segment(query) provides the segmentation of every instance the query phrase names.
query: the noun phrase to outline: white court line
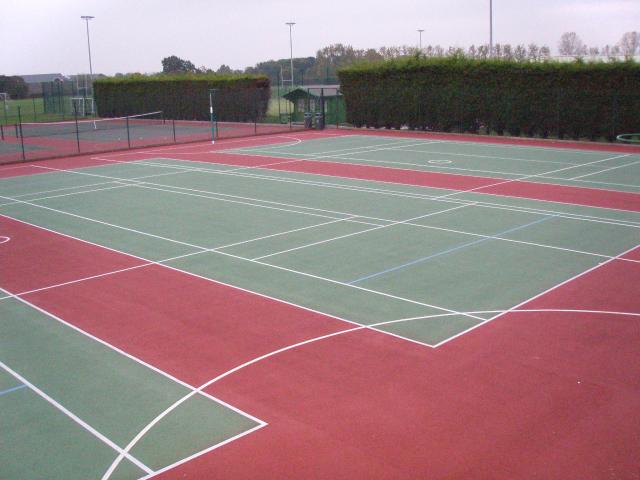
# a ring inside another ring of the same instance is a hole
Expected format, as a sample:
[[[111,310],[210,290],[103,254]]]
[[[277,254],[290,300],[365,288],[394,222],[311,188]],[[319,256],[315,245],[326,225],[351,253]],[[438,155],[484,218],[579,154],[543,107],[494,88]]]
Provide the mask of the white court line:
[[[630,163],[618,166],[608,168],[598,171],[591,173],[586,174],[570,178],[569,180],[575,180],[584,178],[590,176],[595,175],[609,171],[617,169],[635,165],[639,163],[640,163],[640,161],[635,161]]]
[[[636,222],[605,217],[572,213],[532,207],[507,206],[503,204],[478,200],[442,199],[437,201],[462,204],[467,203],[473,203],[480,207],[512,211],[548,214],[555,214],[559,217],[606,224],[610,224],[638,228],[640,224]],[[348,185],[288,178],[268,175],[245,173],[229,173],[229,175],[264,180],[315,186],[345,190],[360,191],[384,195],[431,200],[442,198],[434,195],[405,192],[352,185]],[[213,168],[191,167],[185,167],[154,162],[150,160],[139,160],[138,162],[153,166],[213,174],[228,174],[229,170],[220,170]],[[564,202],[524,198],[524,200],[540,203],[553,203],[589,209],[600,208]],[[371,181],[351,179],[355,181],[362,181],[387,185],[413,187],[409,185],[379,180]],[[173,159],[168,160],[187,163],[211,164],[207,162]],[[315,173],[315,176],[335,179],[335,176]],[[626,213],[635,213],[631,211],[612,208],[606,208],[606,210],[620,211]],[[114,160],[101,159],[108,162],[123,163],[133,163]],[[59,170],[74,173],[82,173],[76,170]],[[211,165],[219,165],[234,166],[229,164],[219,163]],[[604,191],[620,193],[614,190],[600,189]],[[519,199],[515,197],[501,196],[501,198],[510,198]],[[83,167],[88,169],[93,167]]]
[[[0,236],[0,244],[6,243],[10,241],[11,238],[7,236]]]
[[[505,183],[516,182],[528,178],[538,177],[542,179],[548,178],[541,175],[557,172],[566,169],[560,169],[551,171],[523,176],[511,179],[499,179],[506,180],[473,189],[467,190],[456,191],[445,196],[434,196],[433,199],[441,199],[462,193],[472,192],[483,188],[487,188]],[[617,211],[630,212],[627,210],[609,207],[601,207],[591,206],[555,200],[545,200],[526,197],[523,199],[534,202],[554,203],[589,208],[603,208]],[[357,180],[388,184],[419,187],[421,186],[389,181],[377,180],[355,179]],[[290,171],[290,173],[295,173],[322,176],[332,178],[350,178],[337,175]],[[421,171],[413,169],[393,167],[378,165],[376,168],[399,170],[416,173]],[[315,158],[301,158],[300,161],[314,161],[327,163],[342,164],[339,162],[325,161]],[[632,192],[624,192],[598,187],[589,187],[602,191],[614,193],[634,193]],[[478,192],[486,195],[499,196],[505,198],[520,198],[507,195],[503,195],[496,193],[488,193]],[[559,186],[559,183],[554,183],[539,181],[535,181],[535,184],[555,186]],[[245,153],[246,156],[265,157],[271,158],[270,156],[258,154],[249,154]],[[602,161],[610,160],[617,157],[604,159],[595,161],[590,163],[596,163]],[[581,188],[574,185],[560,184],[560,186]],[[460,173],[452,173],[451,175],[468,177]],[[211,170],[211,173],[223,173],[223,171],[219,171]],[[441,187],[422,187],[425,188],[444,189]],[[549,177],[550,179],[565,180],[561,178],[553,177]],[[577,165],[575,167],[589,165],[589,163]],[[220,165],[228,165],[221,162],[216,162]],[[431,171],[426,170],[427,174]]]
[[[135,182],[136,180],[150,178],[165,176],[176,174],[184,173],[186,172],[175,171],[177,172],[170,172],[126,178],[114,177],[114,181],[106,182],[100,182],[81,185],[65,187],[54,189],[15,195],[11,196],[14,198],[22,198],[32,196],[71,190],[104,185],[112,183],[116,180],[129,181]],[[66,173],[72,173],[72,170],[60,169],[55,169],[55,171]],[[106,165],[102,165],[98,167],[103,169]],[[34,168],[42,168],[39,166],[34,166]],[[93,166],[88,168],[97,168]]]
[[[454,310],[390,294],[383,292],[365,288],[361,286],[354,285],[307,273],[274,265],[267,263],[249,259],[228,253],[216,250],[210,250],[214,253],[253,263],[259,264],[273,268],[289,272],[335,284],[364,291],[414,304],[451,312],[455,311]],[[79,218],[88,221],[135,233],[189,246],[196,249],[207,250],[207,247],[198,246],[184,242],[129,228],[90,218],[45,206],[24,201],[19,201],[36,207]],[[342,320],[352,323],[361,324],[340,318]],[[0,196],[0,198],[12,198]]]
[[[230,375],[235,372],[247,367],[260,361],[286,351],[324,339],[349,332],[366,328],[363,326],[353,328],[317,337],[282,348],[260,356],[242,364],[206,382],[197,388],[199,392],[216,382]],[[155,418],[136,435],[123,450],[110,466],[103,476],[101,480],[108,480],[115,469],[128,452],[139,442],[141,438],[147,434],[149,430],[170,413],[196,393],[192,392],[178,400]]]
[[[100,338],[88,332],[73,324],[68,322],[48,311],[41,308],[16,294],[9,292],[6,288],[2,288],[5,292],[9,293],[11,297],[33,309],[73,330],[90,339],[139,364],[155,372],[181,386],[191,391],[197,390],[195,386],[181,380],[165,371],[160,369]],[[265,424],[267,423],[229,404],[218,398],[204,392],[201,392],[203,396],[240,414],[256,422]]]
[[[153,470],[151,469],[131,454],[120,447],[114,442],[76,415],[18,373],[1,361],[0,362],[0,367],[30,389],[73,421],[116,452],[124,458],[125,457],[134,464],[148,474],[153,473]]]
[[[544,175],[556,173],[595,164],[629,156],[629,154],[625,154],[623,155],[619,155],[578,165],[571,166],[553,170],[537,174],[526,175],[515,179],[511,179],[490,184],[466,190],[463,190],[448,194],[438,198],[442,198],[449,197],[463,193],[468,193],[496,186],[515,182],[519,182],[526,179],[541,177],[543,178]],[[547,183],[541,182],[536,182],[542,184],[547,185]]]
[[[432,216],[466,207],[468,205],[458,205],[460,206],[453,207],[443,210],[410,218],[406,220],[398,221],[389,224],[376,227],[331,238],[280,251],[253,258],[252,260],[261,260],[270,257],[299,250],[333,241],[350,237],[398,225],[407,224],[412,221]]]
[[[559,164],[566,165],[579,165],[578,163],[536,159],[529,159],[517,157],[507,157],[488,155],[472,154],[458,153],[434,151],[406,150],[400,148],[402,147],[395,147],[400,151],[404,151],[427,154],[446,155],[458,156],[474,158],[481,158],[503,160],[526,162]]]
[[[193,256],[208,252],[214,252],[218,250],[252,242],[296,232],[349,220],[348,219],[340,219],[282,232],[224,245],[218,247],[205,249],[168,258],[162,260],[150,261],[129,267],[124,268],[101,273],[51,285],[4,296],[0,296],[0,301],[11,298],[19,297],[51,289],[83,282],[116,274],[130,271],[150,266],[163,264],[168,262]]]
[[[336,337],[337,336],[364,330],[365,326],[348,329],[320,336],[290,345],[273,351],[255,358],[249,361],[235,367],[201,385],[199,388],[204,389],[223,379],[248,367],[282,353],[286,352],[320,341]],[[190,397],[186,396],[178,401],[154,419],[131,440],[124,450],[129,451],[146,435],[151,428],[178,406]],[[516,311],[513,313],[549,312],[573,312],[617,315],[640,316],[640,313],[617,312],[586,310],[559,310],[546,309],[544,310],[522,310]],[[164,472],[206,453],[211,450],[206,450],[187,458],[183,459],[156,472],[143,478],[147,479]],[[369,325],[369,327],[379,326],[406,321],[439,317],[455,315],[448,313],[415,318],[395,320]],[[112,472],[122,459],[121,455],[114,462],[103,478],[103,480],[107,480]],[[468,314],[479,314],[484,313],[505,312],[498,310],[488,311],[464,312]],[[388,333],[381,330],[379,333]]]
[[[437,169],[456,170],[454,171],[494,174],[508,176],[519,176],[523,175],[522,173],[460,167],[456,167],[441,165],[433,165],[385,160],[378,160],[354,157],[349,157],[344,160],[352,160],[356,162],[366,162],[377,166],[386,164],[389,165],[401,165],[406,166],[423,167],[419,170],[413,169],[400,169],[403,170],[426,172],[440,171]],[[582,180],[581,177],[567,178],[547,176],[544,172],[536,175],[544,175],[544,177],[539,177],[545,180],[558,180],[566,183],[535,182],[547,185],[553,185],[576,186],[565,182],[573,181],[608,186],[620,186],[636,188],[640,188],[640,185],[588,180]],[[342,159],[345,154],[339,155],[318,155],[313,158],[313,155],[307,155],[285,152],[281,155],[307,157],[300,160],[313,160],[320,161],[323,159]],[[597,187],[588,187],[609,192],[619,192],[610,188]],[[268,156],[257,151],[254,153],[244,153],[248,156]],[[582,166],[586,164],[573,164],[569,163],[569,165]],[[236,154],[239,152],[229,151],[230,154]],[[432,160],[427,162],[428,164],[436,160]],[[405,150],[393,150],[401,152]],[[565,164],[560,162],[550,162]]]
[[[547,214],[554,214],[559,217],[563,218],[632,227],[636,228],[640,227],[640,223],[631,221],[598,216],[572,213],[532,207],[509,206],[504,204],[475,200],[447,199],[434,195],[399,191],[352,185],[339,184],[274,176],[245,173],[239,174],[232,173],[231,176],[235,176],[263,180],[314,186],[344,190],[359,191],[399,197],[414,198],[460,204],[473,204],[480,207],[511,211]],[[601,207],[593,207],[565,202],[524,198],[522,200],[540,203],[553,203],[578,207],[588,209],[595,209]],[[350,180],[389,185],[422,188],[417,186],[378,180],[348,179]],[[193,167],[190,171],[224,175],[229,170],[221,170]],[[147,164],[155,166],[165,166],[169,168],[188,168],[148,162]],[[315,173],[311,175],[335,179],[342,178],[331,175]],[[606,207],[605,210],[610,210],[633,214],[637,212]],[[518,200],[519,197],[499,196],[506,199],[510,198]],[[600,189],[606,191],[620,193],[619,191]],[[188,160],[180,160],[170,159],[176,161],[192,162]],[[442,188],[431,187],[424,187],[438,190]],[[185,188],[172,186],[171,188]]]
[[[419,146],[428,144],[443,143],[439,141],[423,141],[419,143],[407,143],[412,141],[409,138],[408,140],[398,141],[391,141],[383,144],[371,145],[367,145],[356,147],[343,148],[316,153],[312,153],[306,154],[302,153],[296,154],[297,153],[281,152],[287,155],[306,156],[310,157],[315,156],[324,156],[338,152],[353,152],[355,150],[362,150],[362,152],[354,152],[357,153],[365,153],[386,150],[391,150],[394,146],[397,148],[401,146],[411,147],[412,146]],[[265,150],[260,147],[249,147],[244,149],[226,150],[211,152],[212,153],[221,153],[242,154],[246,152],[251,153],[255,151],[261,152]],[[352,153],[344,153],[341,155],[348,155]],[[269,152],[274,149],[268,148]]]
[[[434,345],[434,347],[438,347],[447,343],[462,335],[463,335],[471,331],[480,326],[490,322],[509,312],[516,310],[521,306],[533,301],[538,298],[559,288],[566,284],[583,276],[615,260],[616,260],[639,247],[640,243],[603,262],[575,275],[574,276],[531,297],[503,312],[487,320],[483,323],[472,327],[451,337],[446,340]]]
[[[479,237],[529,245],[538,247],[551,249],[606,258],[611,258],[611,256],[603,254],[556,246],[506,238],[498,236],[485,235],[458,230],[412,223],[410,219],[402,221],[380,218],[364,216],[349,212],[341,212],[311,208],[298,205],[273,202],[292,207],[324,211],[329,213],[348,216],[354,218],[358,217],[397,224],[401,223],[420,228],[437,230]],[[152,187],[148,185],[159,185],[148,182],[138,182],[138,184],[127,185],[143,188],[190,196],[205,198],[213,200],[235,203],[264,208],[269,208],[294,213],[300,213],[334,219],[338,221],[338,218],[315,214],[249,203],[236,200],[230,200],[222,198],[216,198],[208,195],[215,195],[227,196],[268,203],[272,202],[248,197],[243,197],[215,192],[178,187],[168,187],[162,188]],[[463,206],[476,205],[473,201],[448,210],[454,210]],[[207,195],[202,195],[191,193],[180,192],[179,190],[193,191],[200,192]],[[344,220],[359,223],[371,224],[371,223],[354,220]],[[620,259],[629,262],[639,262],[638,260],[628,259]],[[258,257],[253,260],[257,260],[268,257],[274,254],[263,257]],[[78,172],[70,172],[79,174],[94,175]],[[372,223],[377,227],[382,227],[383,225]],[[98,175],[101,177],[112,178],[104,175]],[[324,243],[333,239],[329,239],[319,243]],[[33,199],[30,201],[37,201],[42,199]],[[420,218],[424,216],[416,217]]]

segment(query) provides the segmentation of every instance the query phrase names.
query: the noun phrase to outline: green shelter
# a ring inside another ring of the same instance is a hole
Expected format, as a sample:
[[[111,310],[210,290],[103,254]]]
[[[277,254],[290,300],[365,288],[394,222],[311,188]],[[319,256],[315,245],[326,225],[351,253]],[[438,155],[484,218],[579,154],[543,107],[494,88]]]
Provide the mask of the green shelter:
[[[322,111],[322,105],[324,105],[325,124],[328,126],[346,122],[346,111],[344,102],[344,98],[340,91],[340,85],[307,85],[298,87],[283,95],[283,97],[293,103],[293,121],[299,122],[303,121],[305,113],[309,112],[314,114]]]

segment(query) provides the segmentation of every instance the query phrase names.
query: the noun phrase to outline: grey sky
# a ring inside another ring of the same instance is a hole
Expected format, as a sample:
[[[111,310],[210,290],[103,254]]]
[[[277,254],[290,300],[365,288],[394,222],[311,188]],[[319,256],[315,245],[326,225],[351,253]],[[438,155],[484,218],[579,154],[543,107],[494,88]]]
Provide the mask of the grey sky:
[[[488,43],[488,0],[325,0],[319,1],[239,0],[3,0],[0,15],[0,74],[22,74],[60,72],[70,74],[88,71],[85,29],[80,15],[95,15],[91,25],[91,34],[94,71],[102,73],[160,71],[162,57],[174,54],[190,60],[195,64],[216,68],[223,63],[235,68],[243,68],[262,60],[289,57],[288,21],[294,21],[294,56],[314,56],[317,49],[332,43],[343,43],[362,48],[418,43],[417,28],[424,28],[423,43],[460,46]],[[555,53],[560,35],[566,31],[576,31],[588,45],[615,44],[625,31],[640,30],[640,0],[494,0],[494,41],[498,43],[529,43],[548,44]]]

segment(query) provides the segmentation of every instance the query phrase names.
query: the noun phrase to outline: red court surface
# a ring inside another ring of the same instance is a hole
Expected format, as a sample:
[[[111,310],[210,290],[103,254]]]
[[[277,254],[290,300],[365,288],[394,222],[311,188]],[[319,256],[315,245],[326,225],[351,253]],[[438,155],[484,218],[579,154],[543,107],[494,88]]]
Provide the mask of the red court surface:
[[[599,313],[511,312],[435,350],[367,330],[354,331],[308,343],[257,362],[213,384],[206,391],[270,423],[265,429],[163,473],[162,478],[636,478],[640,445],[640,397],[632,394],[640,388],[640,365],[637,361],[640,317]],[[196,386],[256,357],[285,346],[353,327],[341,321],[169,269],[153,266],[25,295],[27,300],[114,345]],[[640,279],[640,264],[616,259],[520,307],[524,309],[590,309],[639,312],[640,299],[630,295]],[[30,237],[20,254],[60,264],[73,249],[77,279],[82,273],[82,260],[101,258],[94,269],[128,265],[135,259],[18,223],[2,220],[17,238]],[[20,263],[9,263],[8,278],[19,278],[18,285],[45,287],[50,279]],[[581,301],[593,293],[592,303]]]
[[[144,266],[113,274],[108,273],[146,263],[141,260],[0,216],[3,234],[13,238],[0,252],[3,271],[2,286],[14,294],[39,288],[24,299],[196,387],[229,373],[206,388],[207,392],[269,423],[266,427],[157,475],[161,479],[286,479],[640,479],[640,313],[640,263],[614,258],[437,348],[428,348],[305,309],[158,265]],[[306,161],[269,166],[274,169],[465,190],[474,189],[486,193],[640,211],[640,195],[583,188],[512,182],[485,188],[497,179]],[[193,160],[255,166],[267,164],[269,159],[235,155],[207,154],[204,144]],[[78,159],[42,162],[56,168],[78,168]],[[622,255],[623,259],[640,260],[640,248]],[[94,276],[98,277],[53,288],[54,284]],[[128,152],[121,160],[141,158],[136,152]],[[97,160],[80,159],[81,166]]]

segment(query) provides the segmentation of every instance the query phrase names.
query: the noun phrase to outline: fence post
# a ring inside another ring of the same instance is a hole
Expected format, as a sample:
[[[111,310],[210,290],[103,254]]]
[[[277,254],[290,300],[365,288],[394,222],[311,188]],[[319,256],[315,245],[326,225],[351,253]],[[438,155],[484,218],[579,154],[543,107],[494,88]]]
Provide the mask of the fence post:
[[[4,128],[2,124],[0,124],[0,139],[4,140],[5,139],[4,134]]]
[[[176,132],[175,119],[172,119],[172,123],[173,137],[174,143],[177,143],[176,136]]]
[[[77,148],[79,154],[81,152],[79,134],[79,128],[77,112],[77,107],[75,103],[73,107],[74,111],[75,130],[76,134]]]
[[[127,137],[128,147],[130,150],[131,146],[130,136],[129,123],[129,116],[126,116],[126,125]]]
[[[256,88],[253,93],[253,101],[254,121],[254,134],[257,134],[258,111],[257,103],[258,89]]]
[[[35,122],[37,122],[37,118],[36,103],[35,98],[36,97],[32,98],[33,107],[34,121]]]
[[[21,109],[20,105],[17,107],[18,113],[18,122],[19,128],[17,128],[17,134],[18,132],[21,140],[22,160],[26,161],[25,149],[24,144],[24,140],[22,128]]]

